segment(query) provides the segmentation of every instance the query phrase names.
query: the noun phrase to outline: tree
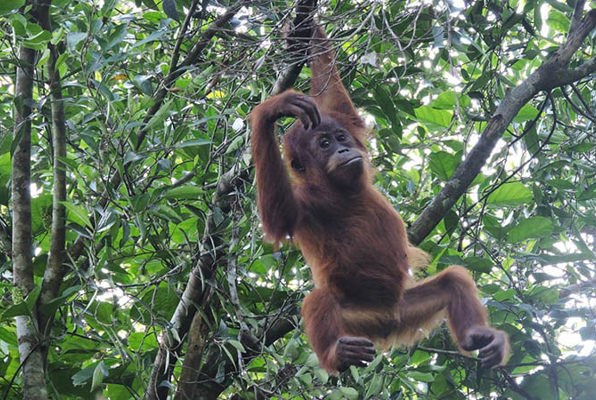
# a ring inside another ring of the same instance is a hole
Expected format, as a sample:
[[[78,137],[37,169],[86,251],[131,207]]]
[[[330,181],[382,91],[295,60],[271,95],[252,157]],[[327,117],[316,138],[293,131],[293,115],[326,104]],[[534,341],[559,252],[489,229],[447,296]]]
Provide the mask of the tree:
[[[583,1],[469,2],[297,2],[289,2],[105,1],[10,0],[0,3],[0,212],[0,395],[4,398],[166,398],[282,398],[421,398],[591,398],[596,357],[593,309],[596,182],[594,178],[595,71],[594,36],[596,13]],[[376,130],[372,146],[377,183],[410,224],[410,237],[433,257],[425,275],[457,263],[473,271],[495,325],[510,332],[514,355],[507,366],[491,372],[478,369],[473,357],[460,356],[442,329],[410,350],[398,349],[379,356],[369,367],[329,378],[319,367],[299,327],[299,302],[312,283],[299,253],[289,245],[277,250],[262,241],[256,214],[247,139],[247,115],[265,96],[293,85],[304,90],[308,75],[300,39],[287,49],[284,31],[297,38],[308,37],[308,15],[314,8],[337,48],[339,67],[354,100]]]

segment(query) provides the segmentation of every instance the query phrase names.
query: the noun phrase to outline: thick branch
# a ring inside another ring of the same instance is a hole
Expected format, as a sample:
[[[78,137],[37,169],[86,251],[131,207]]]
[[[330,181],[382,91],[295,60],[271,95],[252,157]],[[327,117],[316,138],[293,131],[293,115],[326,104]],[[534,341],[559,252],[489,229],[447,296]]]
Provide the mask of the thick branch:
[[[222,357],[222,352],[217,349],[209,355],[197,380],[203,383],[194,391],[195,398],[206,399],[216,399],[226,388],[232,381],[233,375],[237,367],[229,357]],[[297,314],[296,308],[291,307],[270,324],[264,326],[262,331],[257,335],[261,338],[261,342],[254,343],[246,338],[242,338],[242,343],[247,350],[242,355],[244,365],[248,364],[253,358],[259,356],[263,350],[260,345],[268,346],[284,336],[296,328],[292,318]],[[223,363],[225,381],[216,383],[215,378],[221,368]],[[237,350],[230,345],[230,352],[234,352]]]
[[[286,90],[292,87],[297,79],[304,65],[304,61],[303,63],[295,63],[287,66],[280,74],[273,87],[271,94],[274,95],[281,93]]]
[[[209,326],[205,322],[199,312],[194,315],[188,334],[188,343],[186,352],[178,381],[178,386],[173,400],[186,399],[202,398],[197,396],[195,392],[197,388],[199,380],[198,378],[203,354],[206,344],[206,339]]]
[[[66,136],[67,132],[60,74],[56,67],[57,60],[60,54],[56,46],[50,43],[49,48],[50,54],[48,67],[52,123],[53,173],[53,186],[51,238],[50,250],[42,285],[42,289],[38,300],[40,329],[43,334],[49,331],[56,307],[48,307],[58,295],[66,270],[66,212],[64,204],[66,200],[66,170],[63,164],[66,157]],[[41,16],[42,26],[47,31],[52,32],[49,11],[49,7],[43,7]]]
[[[168,387],[164,385],[159,386],[161,382],[169,382],[176,362],[178,353],[182,344],[179,339],[184,338],[187,334],[198,307],[203,306],[204,300],[209,290],[208,281],[213,275],[217,267],[217,262],[223,256],[217,253],[221,240],[217,222],[218,209],[224,213],[229,212],[229,194],[236,190],[244,180],[234,168],[222,176],[218,184],[214,198],[212,211],[208,215],[202,243],[201,256],[196,266],[192,269],[187,284],[180,301],[172,317],[170,326],[160,339],[160,346],[154,365],[145,399],[166,399],[168,392]]]
[[[197,311],[197,307],[204,307],[203,300],[205,296],[205,282],[214,272],[217,267],[218,256],[207,261],[202,257],[198,264],[192,271],[181,299],[171,320],[171,329],[177,333],[174,337],[182,338],[187,335],[192,321]],[[169,382],[181,343],[164,333],[160,341],[160,347],[154,365],[145,399],[162,399],[167,396],[168,388],[164,385],[157,387],[162,382]],[[238,171],[234,168],[220,177],[213,203],[225,213],[229,212],[229,206],[225,203],[230,194],[239,188],[247,171]],[[313,14],[316,4],[316,0],[302,0],[299,4],[296,18],[294,22],[295,26],[300,27],[303,36],[305,27],[304,21]],[[214,215],[212,211],[208,217],[203,243],[208,243],[213,249],[213,244],[222,241],[214,225]],[[300,72],[294,66],[293,73],[277,82],[274,90],[281,92],[291,87]],[[278,339],[277,334],[282,335],[291,329],[288,323],[275,324],[275,328],[267,334],[267,341]],[[209,392],[210,388],[206,386],[202,388],[197,388],[194,392]],[[194,56],[189,55],[180,65],[183,65]],[[213,36],[220,27],[213,29]],[[226,364],[226,370],[234,367]],[[196,45],[191,53],[201,46]],[[200,356],[195,358],[197,362],[201,360]],[[221,390],[225,389],[220,385],[216,385]],[[301,69],[304,62],[299,65]],[[187,365],[187,369],[193,366]]]
[[[300,0],[296,7],[296,16],[293,22],[293,25],[287,35],[288,53],[288,58],[289,62],[276,81],[272,90],[271,95],[276,95],[292,87],[297,79],[301,71],[307,60],[309,45],[312,34],[314,15],[317,5],[317,0]]]
[[[32,225],[31,202],[31,125],[33,98],[33,88],[36,52],[21,45],[16,73],[15,96],[14,151],[12,155],[12,261],[15,288],[12,299],[15,304],[22,302],[35,288],[32,258]],[[48,396],[45,380],[44,358],[40,346],[37,325],[35,320],[36,312],[34,308],[32,315],[20,315],[16,317],[16,328],[19,356],[22,364],[23,382],[23,396],[28,399],[45,400]],[[37,13],[43,5],[33,1],[29,17],[38,23]]]
[[[566,69],[570,60],[588,34],[596,27],[596,10],[592,10],[582,19],[569,34],[566,43],[525,80],[518,86],[512,89],[503,99],[484,130],[478,142],[472,149],[466,159],[459,165],[454,174],[445,184],[439,193],[425,209],[409,230],[410,240],[415,244],[419,244],[434,228],[456,202],[464,193],[485,164],[496,144],[520,109],[536,95],[541,91],[548,91],[556,87],[576,81],[586,76],[593,71],[595,60],[591,60],[573,70]]]

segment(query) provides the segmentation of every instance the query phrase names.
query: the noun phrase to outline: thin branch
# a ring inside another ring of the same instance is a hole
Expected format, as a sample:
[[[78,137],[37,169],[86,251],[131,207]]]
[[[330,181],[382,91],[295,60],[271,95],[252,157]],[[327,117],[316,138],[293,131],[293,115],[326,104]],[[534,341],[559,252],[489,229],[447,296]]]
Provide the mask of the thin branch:
[[[585,109],[580,111],[578,106],[578,111],[584,116],[589,119],[594,123],[596,123],[596,115],[592,112],[591,108],[587,103],[575,84],[571,84],[570,86]]]
[[[581,95],[577,90],[574,85],[569,85],[573,87],[574,91],[578,97],[585,109],[580,108],[562,87],[561,91],[564,97],[567,101],[570,106],[574,109],[577,114],[581,115],[587,119],[593,122],[591,123],[596,123],[596,119],[591,113],[589,108],[585,102],[585,101]]]
[[[576,30],[578,25],[581,23],[583,12],[585,5],[586,0],[578,0],[575,5],[573,14],[571,19],[571,23],[570,27],[569,32],[570,33]]]
[[[136,138],[135,149],[139,149],[147,134],[147,124],[162,106],[165,99],[175,81],[190,68],[202,61],[202,54],[215,35],[220,32],[225,25],[230,21],[241,8],[251,3],[249,0],[244,0],[233,4],[228,10],[211,24],[203,33],[201,37],[175,69],[170,71],[164,79],[160,88],[154,95],[154,103],[148,111],[143,121],[141,129]]]
[[[561,298],[566,298],[581,291],[585,289],[590,289],[594,290],[596,287],[596,278],[589,279],[590,280],[572,285],[567,286],[560,289],[559,296]]]
[[[173,71],[177,69],[180,55],[181,46],[185,38],[189,26],[198,5],[198,0],[193,0],[189,8],[188,12],[182,25],[179,30],[178,35],[173,52],[170,64],[169,71]]]
[[[530,400],[535,400],[536,398],[537,397],[533,396],[524,389],[519,385],[515,381],[511,375],[505,371],[503,371],[502,374],[510,388],[525,399]]]
[[[11,245],[12,241],[11,228],[8,224],[4,219],[0,217],[0,251],[5,253],[9,258],[12,258],[12,250]]]

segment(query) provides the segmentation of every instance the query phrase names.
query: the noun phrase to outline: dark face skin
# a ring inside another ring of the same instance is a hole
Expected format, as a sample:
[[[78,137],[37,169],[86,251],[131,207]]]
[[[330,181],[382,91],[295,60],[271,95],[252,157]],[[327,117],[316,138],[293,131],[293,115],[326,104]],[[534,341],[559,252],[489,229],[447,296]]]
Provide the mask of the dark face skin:
[[[318,126],[308,132],[310,137],[308,145],[311,153],[317,161],[318,165],[323,166],[332,184],[333,184],[343,189],[350,188],[354,189],[358,187],[358,183],[364,170],[364,161],[362,151],[358,149],[355,142],[350,133],[336,123],[329,121]]]

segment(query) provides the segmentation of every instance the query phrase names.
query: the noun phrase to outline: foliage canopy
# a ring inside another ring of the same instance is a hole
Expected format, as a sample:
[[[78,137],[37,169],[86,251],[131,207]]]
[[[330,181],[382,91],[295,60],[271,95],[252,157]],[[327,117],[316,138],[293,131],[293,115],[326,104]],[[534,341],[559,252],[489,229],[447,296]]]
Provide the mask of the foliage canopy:
[[[439,398],[592,399],[596,366],[594,301],[596,225],[596,94],[594,70],[569,84],[540,93],[522,106],[478,176],[420,246],[432,255],[432,264],[421,274],[432,274],[454,263],[472,270],[488,307],[493,325],[509,332],[514,353],[508,366],[495,371],[481,371],[473,358],[460,356],[443,328],[411,350],[397,349],[381,355],[366,368],[331,377],[320,369],[299,327],[299,303],[311,286],[308,269],[296,250],[287,245],[277,250],[261,240],[250,167],[247,118],[251,108],[270,94],[289,59],[283,36],[284,26],[292,20],[293,3],[278,1],[50,1],[48,27],[39,2],[4,0],[0,4],[0,362],[0,398],[21,398],[25,389],[15,321],[17,316],[48,322],[36,327],[34,351],[47,351],[46,383],[51,398],[150,398],[147,384],[166,368],[173,379],[155,381],[182,396],[180,384],[189,368],[201,371],[191,389],[197,398]],[[379,2],[330,0],[318,5],[320,19],[333,39],[339,55],[339,67],[354,100],[375,130],[371,145],[377,175],[375,182],[410,224],[414,222],[466,158],[503,98],[556,52],[565,41],[573,22],[573,4],[554,0]],[[12,282],[16,273],[11,241],[15,236],[11,184],[20,129],[14,115],[25,106],[31,106],[31,221],[33,290],[23,292]],[[53,232],[52,213],[58,203],[66,210],[65,270],[49,302],[44,295]],[[18,96],[17,66],[23,66],[19,48],[35,51],[32,100]],[[595,64],[593,30],[569,62],[570,69]],[[57,168],[65,172],[66,198],[57,202],[52,196]],[[159,342],[181,345],[159,364]],[[64,127],[65,156],[56,158],[56,131]],[[301,70],[295,87],[307,91],[309,69]],[[57,100],[64,106],[62,120],[53,113]]]

